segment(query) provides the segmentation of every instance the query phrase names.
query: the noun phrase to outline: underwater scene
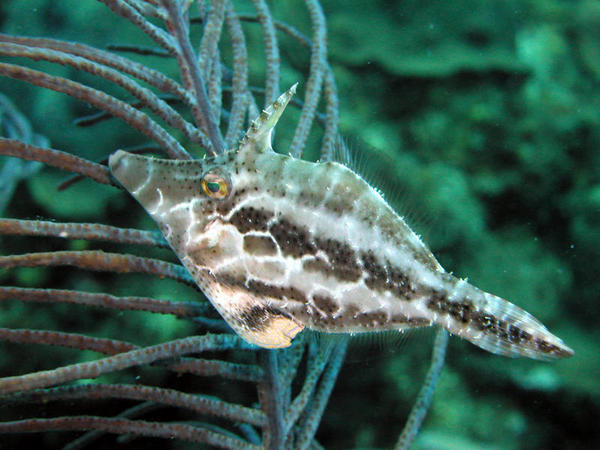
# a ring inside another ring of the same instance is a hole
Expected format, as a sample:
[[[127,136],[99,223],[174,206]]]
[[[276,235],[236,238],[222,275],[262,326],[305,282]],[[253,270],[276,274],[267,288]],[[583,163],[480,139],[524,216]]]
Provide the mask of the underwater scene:
[[[0,449],[398,449],[600,449],[600,2],[589,0],[395,0],[1,0],[0,5]]]

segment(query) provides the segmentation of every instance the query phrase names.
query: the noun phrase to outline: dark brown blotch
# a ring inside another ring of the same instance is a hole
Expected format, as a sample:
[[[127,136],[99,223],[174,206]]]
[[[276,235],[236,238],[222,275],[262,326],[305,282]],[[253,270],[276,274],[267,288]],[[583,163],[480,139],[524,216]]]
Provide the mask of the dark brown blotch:
[[[266,236],[246,235],[243,239],[243,248],[247,253],[258,256],[262,256],[277,255],[277,248],[275,243],[271,237]]]
[[[230,223],[237,228],[240,233],[246,233],[252,231],[267,231],[268,227],[268,222],[273,216],[272,212],[261,210],[251,207],[244,207],[235,212],[230,219]]]
[[[564,352],[561,348],[542,339],[539,338],[535,340],[535,345],[539,351],[549,354],[557,354],[559,355],[564,353]]]
[[[334,239],[313,239],[310,232],[306,227],[294,224],[283,218],[271,225],[269,229],[284,255],[299,258],[306,255],[315,255],[319,249],[328,256],[329,263],[318,258],[306,263],[306,270],[319,271],[328,276],[333,276],[341,281],[356,281],[362,277],[362,270],[357,260],[356,254],[350,246]]]
[[[456,321],[465,325],[470,323],[477,329],[490,335],[494,335],[504,341],[514,344],[522,344],[531,340],[533,336],[512,323],[508,321],[500,319],[489,313],[477,311],[473,303],[469,301],[459,302],[451,302],[447,300],[447,294],[440,292],[436,292],[431,295],[427,305],[430,309],[439,313],[451,315]],[[539,348],[541,352],[551,353],[561,350],[557,347],[546,351],[544,345],[553,346],[537,338],[533,345]]]
[[[370,251],[361,253],[361,259],[363,267],[367,275],[365,282],[369,288],[379,291],[390,291],[396,296],[407,301],[415,297],[416,290],[412,285],[407,275],[403,273],[400,269],[391,265],[387,260],[385,266],[379,263],[373,252]]]
[[[328,316],[332,316],[339,311],[340,307],[336,301],[332,298],[328,296],[320,295],[314,295],[312,299],[314,304],[320,311]]]
[[[286,219],[283,218],[269,227],[273,237],[276,241],[284,255],[298,258],[307,254],[315,254],[317,250],[311,238],[309,231],[304,227],[295,225]]]
[[[447,294],[444,292],[440,292],[436,291],[431,294],[427,304],[430,309],[437,312],[451,315],[456,321],[465,325],[474,320],[478,321],[478,326],[482,329],[490,328],[492,324],[492,316],[486,315],[475,311],[473,303],[469,301],[457,302],[447,300]]]
[[[373,252],[370,251],[361,253],[361,259],[363,267],[367,275],[365,280],[366,285],[371,289],[379,291],[384,291],[389,288],[388,277],[384,265],[379,264]]]
[[[512,324],[509,327],[509,340],[514,343],[518,343],[525,342],[531,340],[532,336],[531,334],[527,332]]]
[[[409,300],[414,297],[415,291],[409,280],[408,276],[399,269],[388,264],[388,268],[391,285],[391,291],[397,296],[404,299]]]
[[[324,327],[328,327],[331,329],[343,329],[355,323],[355,319],[360,313],[360,308],[352,304],[344,305],[343,311],[338,315],[328,314],[324,315],[324,311],[317,309],[315,305],[309,303],[306,306],[307,319],[317,328]]]
[[[334,274],[340,281],[356,281],[362,277],[362,270],[357,260],[357,255],[351,247],[344,243],[331,239],[316,239],[316,246],[328,256],[329,262],[333,267]]]
[[[247,288],[260,296],[284,300],[306,303],[307,301],[305,294],[300,290],[291,286],[287,287],[272,285],[256,280],[250,280],[247,284]]]
[[[476,328],[482,331],[484,331],[490,334],[495,334],[497,320],[492,314],[484,313],[479,311],[475,311],[472,315],[473,322]]]
[[[310,272],[316,272],[321,273],[328,276],[333,274],[333,267],[324,260],[318,257],[313,257],[315,258],[307,259],[303,260],[302,265],[303,269]]]
[[[417,327],[428,326],[432,323],[430,319],[422,318],[412,318],[407,316],[403,314],[394,314],[390,319],[390,324],[407,325]]]
[[[388,324],[388,315],[382,311],[376,312],[363,312],[356,314],[354,318],[354,322],[363,327],[367,328],[371,328]]]

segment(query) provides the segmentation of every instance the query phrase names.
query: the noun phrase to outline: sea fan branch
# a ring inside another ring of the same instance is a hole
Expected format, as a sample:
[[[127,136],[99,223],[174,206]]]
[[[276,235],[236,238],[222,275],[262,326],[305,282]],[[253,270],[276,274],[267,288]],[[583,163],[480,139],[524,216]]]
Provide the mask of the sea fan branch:
[[[41,344],[55,346],[59,346],[83,350],[89,350],[109,355],[121,353],[134,349],[136,346],[132,344],[117,340],[97,338],[75,333],[68,333],[45,330],[17,329],[0,328],[0,340],[14,343]]]
[[[12,156],[27,160],[42,162],[60,169],[80,174],[90,178],[100,183],[117,186],[110,175],[107,167],[67,153],[62,151],[34,146],[17,140],[0,138],[0,155]]]
[[[226,402],[214,397],[197,394],[190,394],[171,389],[129,384],[103,384],[96,383],[45,389],[39,389],[23,393],[14,394],[0,399],[0,404],[5,406],[21,402],[40,402],[47,403],[51,401],[67,401],[81,399],[101,399],[116,398],[134,400],[149,401],[166,406],[181,408],[207,415],[228,419],[233,421],[246,423],[257,426],[263,426],[266,419],[260,410]]]
[[[449,338],[448,332],[440,327],[436,335],[433,348],[430,367],[427,373],[422,387],[412,408],[404,428],[393,450],[409,450],[421,427],[431,403],[438,380],[444,365],[447,346]]]
[[[297,434],[296,445],[298,449],[306,449],[310,446],[316,432],[328,400],[344,360],[349,339],[345,338],[342,342],[336,344],[332,350],[333,355],[321,377],[319,385],[312,401],[306,409],[300,420],[300,425]]]
[[[211,144],[210,150],[215,153],[223,153],[224,149],[223,139],[217,124],[214,119],[208,98],[203,78],[199,68],[197,59],[193,51],[188,35],[189,22],[184,19],[184,12],[182,8],[181,2],[174,0],[161,0],[163,6],[166,10],[168,15],[167,26],[170,32],[174,37],[179,48],[173,50],[174,57],[176,56],[183,80],[186,87],[194,92],[196,100],[196,107],[192,109],[195,118],[201,129],[207,134]]]
[[[233,58],[232,100],[229,123],[226,134],[225,141],[228,148],[232,148],[240,137],[243,130],[244,120],[250,94],[248,91],[248,58],[246,42],[240,22],[229,0],[227,3],[226,20],[232,45]]]
[[[177,302],[170,300],[161,300],[144,297],[118,297],[102,293],[91,293],[79,291],[56,289],[43,289],[2,286],[0,290],[0,302],[11,299],[28,302],[51,303],[65,303],[121,310],[144,311],[161,314],[172,314],[181,318],[189,318],[198,316],[212,310],[207,304],[187,302]]]
[[[140,106],[148,107],[151,111],[173,127],[180,130],[193,142],[206,146],[207,142],[206,138],[200,131],[187,121],[176,111],[165,102],[148,89],[143,87],[115,70],[101,64],[76,56],[49,49],[32,48],[16,44],[0,43],[0,55],[30,58],[34,60],[42,60],[70,66],[76,69],[81,70],[105,79],[121,87],[140,100]]]
[[[73,266],[84,269],[122,273],[144,273],[168,278],[195,287],[196,285],[190,275],[183,266],[155,259],[125,254],[111,253],[100,251],[57,251],[5,256],[0,256],[0,268],[8,269],[18,267],[62,266],[64,265]]]
[[[331,355],[331,347],[328,345],[322,345],[318,350],[317,355],[309,360],[307,372],[304,379],[304,383],[301,390],[288,409],[285,415],[286,424],[285,429],[286,433],[293,427],[311,398],[318,381]]]
[[[140,12],[123,0],[98,0],[106,5],[115,13],[128,20],[149,36],[153,40],[159,45],[171,54],[175,54],[177,52],[176,45],[172,37],[164,30],[154,25],[145,18]]]
[[[4,34],[0,33],[0,42],[8,42],[22,45],[30,47],[53,50],[78,56],[86,59],[112,68],[118,71],[136,78],[147,83],[160,91],[174,96],[180,99],[189,106],[193,103],[193,98],[189,94],[179,83],[160,72],[137,62],[114,53],[92,47],[79,43],[68,42],[55,39],[45,38],[37,38]],[[170,56],[168,52],[165,56]]]
[[[171,439],[175,436],[179,439],[191,442],[204,443],[218,447],[236,450],[261,450],[261,447],[247,443],[241,439],[192,425],[174,424],[117,418],[110,418],[94,416],[71,416],[48,419],[29,419],[0,423],[0,433],[14,433],[75,430],[79,431],[88,430],[98,430],[121,435],[131,434],[139,436],[157,437]]]
[[[267,418],[267,425],[263,430],[263,446],[265,450],[276,450],[282,448],[285,441],[284,436],[284,430],[282,396],[282,390],[278,367],[278,352],[275,350],[262,350],[260,353],[260,364],[263,370],[263,379],[258,384],[259,399],[262,407],[263,412]]]
[[[42,371],[19,376],[0,378],[0,395],[57,385],[71,381],[88,378],[95,378],[103,374],[152,363],[161,360],[192,353],[198,353],[206,351],[215,351],[235,349],[242,349],[249,350],[254,348],[245,343],[239,338],[229,335],[207,335],[203,336],[194,336],[130,351],[94,361],[70,365],[51,370]]]
[[[191,159],[191,157],[179,143],[147,115],[139,111],[128,104],[108,94],[62,77],[54,76],[42,72],[11,64],[0,63],[0,74],[5,76],[23,81],[42,87],[60,92],[93,105],[108,112],[124,121],[159,144],[171,157],[181,159]]]
[[[264,0],[252,0],[257,16],[262,28],[266,58],[266,62],[268,69],[266,75],[264,108],[270,105],[280,94],[279,80],[280,78],[280,57],[275,28],[268,6]]]
[[[168,244],[160,232],[152,231],[147,231],[128,228],[122,228],[94,223],[64,223],[35,220],[5,219],[0,219],[0,235],[17,235],[40,236],[48,236],[71,239],[76,239],[99,240],[125,244],[148,245],[163,248],[169,248]]]
[[[290,149],[292,153],[295,157],[301,157],[303,151],[305,146],[308,134],[312,127],[315,114],[321,93],[323,81],[325,64],[327,52],[326,43],[326,28],[324,15],[321,7],[316,0],[305,0],[311,18],[313,30],[310,67],[309,76],[306,86],[305,99],[301,114]]]

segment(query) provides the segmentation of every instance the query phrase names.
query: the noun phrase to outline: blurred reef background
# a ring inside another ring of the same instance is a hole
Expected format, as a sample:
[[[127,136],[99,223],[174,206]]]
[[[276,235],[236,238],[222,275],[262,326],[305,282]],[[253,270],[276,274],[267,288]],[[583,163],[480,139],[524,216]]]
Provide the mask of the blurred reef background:
[[[552,364],[496,357],[456,338],[451,339],[446,364],[428,417],[414,449],[600,449],[600,276],[600,2],[591,0],[466,0],[444,1],[322,0],[328,25],[329,55],[340,93],[341,128],[361,167],[424,238],[444,267],[483,289],[503,297],[531,312],[577,352],[573,358]],[[417,330],[405,339],[360,339],[353,343],[316,438],[328,449],[390,448],[401,430],[428,366],[433,332]],[[56,186],[66,174],[46,168],[17,184],[3,217],[40,218],[153,228],[153,224],[117,190],[87,180],[57,194]],[[0,32],[65,39],[103,47],[109,43],[133,43],[141,33],[93,0],[3,0],[0,4]],[[86,129],[72,126],[72,120],[95,110],[66,96],[2,78],[0,89],[30,120],[35,131],[49,138],[50,146],[96,160],[107,151],[137,142],[135,133],[118,121],[107,121]],[[100,291],[108,284],[112,293],[193,298],[194,292],[167,280],[141,281],[136,275],[118,276],[67,269],[37,269],[0,271],[0,284],[40,287],[67,286]],[[150,340],[194,333],[191,325],[181,322],[139,323],[136,313],[120,314],[118,322],[99,311],[74,317],[65,304],[52,315],[27,314],[17,305],[1,305],[0,327],[54,328],[51,321],[75,322],[99,333],[116,328],[124,339]],[[30,345],[27,359],[6,343],[0,349],[0,375],[24,372],[70,360],[68,351]],[[0,243],[1,254],[47,251],[65,247],[54,240],[2,237]],[[308,19],[305,11],[296,13],[297,1],[277,0],[269,3],[275,17],[295,17],[295,25],[306,32]],[[305,55],[288,54],[282,41],[282,58],[290,64],[282,76],[291,85],[308,64]],[[251,59],[251,79],[261,77],[262,54],[257,52],[255,64]],[[53,74],[86,78],[68,68],[52,66]],[[287,153],[286,132],[279,132],[276,150]],[[94,242],[72,241],[71,249],[94,248]]]

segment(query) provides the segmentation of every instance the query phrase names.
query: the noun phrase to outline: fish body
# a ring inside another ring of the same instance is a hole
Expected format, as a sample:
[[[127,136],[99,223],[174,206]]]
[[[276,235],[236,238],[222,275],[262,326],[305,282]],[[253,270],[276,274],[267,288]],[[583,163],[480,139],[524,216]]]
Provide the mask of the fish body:
[[[231,327],[246,341],[267,348],[289,347],[293,338],[305,327],[329,333],[358,333],[438,325],[488,351],[507,356],[524,356],[536,359],[550,359],[571,356],[574,352],[529,313],[507,301],[479,289],[445,271],[422,241],[405,222],[365,180],[344,165],[335,162],[313,163],[276,153],[271,147],[272,130],[294,92],[295,85],[256,119],[236,149],[200,160],[180,161],[152,158],[118,151],[111,156],[109,163],[112,174],[138,201],[153,218],[176,254],[211,302]]]

